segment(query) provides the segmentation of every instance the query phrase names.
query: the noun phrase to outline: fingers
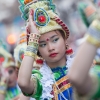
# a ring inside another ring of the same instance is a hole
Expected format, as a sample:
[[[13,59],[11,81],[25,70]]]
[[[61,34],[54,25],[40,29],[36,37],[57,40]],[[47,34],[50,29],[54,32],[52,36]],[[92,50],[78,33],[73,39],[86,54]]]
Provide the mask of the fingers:
[[[37,30],[35,22],[33,20],[34,14],[34,10],[32,9],[30,9],[29,16],[29,24],[27,30],[27,32],[34,33],[38,33],[38,30]]]
[[[27,35],[28,34],[30,34],[30,25],[28,24],[26,28]]]
[[[32,24],[33,24],[33,16],[34,12],[33,9],[30,9],[29,16],[29,23]]]

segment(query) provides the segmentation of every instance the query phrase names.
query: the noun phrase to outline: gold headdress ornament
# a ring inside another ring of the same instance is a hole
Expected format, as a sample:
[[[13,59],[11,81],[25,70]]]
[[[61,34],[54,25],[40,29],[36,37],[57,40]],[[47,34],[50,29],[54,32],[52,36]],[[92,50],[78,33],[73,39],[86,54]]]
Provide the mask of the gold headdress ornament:
[[[20,9],[20,10],[22,13],[22,18],[26,21],[28,21],[29,11],[29,9],[33,9],[34,11],[34,16],[33,20],[36,22],[36,26],[39,31],[40,34],[43,34],[50,31],[56,30],[59,29],[57,30],[62,30],[64,33],[67,39],[69,35],[69,31],[67,27],[63,22],[58,16],[56,12],[55,11],[55,6],[52,1],[53,0],[19,0],[20,4],[21,4]]]
[[[18,44],[14,50],[14,53],[15,63],[18,68],[20,67],[22,60],[24,56],[24,53],[27,47],[27,34],[24,32],[20,34],[20,38],[18,42]]]
[[[6,50],[4,45],[2,41],[0,39],[0,64],[2,64],[2,66],[6,68],[11,67],[15,67],[15,65],[12,55],[7,51]]]

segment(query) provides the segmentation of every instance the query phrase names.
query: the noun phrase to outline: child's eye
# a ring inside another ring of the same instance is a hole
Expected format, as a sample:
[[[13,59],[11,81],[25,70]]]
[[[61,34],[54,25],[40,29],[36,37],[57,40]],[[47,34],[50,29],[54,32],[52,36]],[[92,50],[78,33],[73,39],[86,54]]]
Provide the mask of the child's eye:
[[[45,47],[47,45],[45,44],[39,44],[40,47]]]
[[[57,42],[59,38],[57,38],[53,40],[53,42]]]

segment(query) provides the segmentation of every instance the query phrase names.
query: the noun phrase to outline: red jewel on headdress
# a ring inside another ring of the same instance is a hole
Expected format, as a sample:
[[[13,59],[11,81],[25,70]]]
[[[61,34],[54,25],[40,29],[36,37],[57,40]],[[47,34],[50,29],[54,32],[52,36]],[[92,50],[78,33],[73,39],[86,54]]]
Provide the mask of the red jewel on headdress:
[[[4,62],[4,57],[0,57],[0,63]]]
[[[46,21],[46,17],[42,15],[43,16],[39,16],[38,18],[39,22],[44,23]]]
[[[22,54],[21,56],[22,60],[24,58],[24,54]]]
[[[37,59],[36,62],[38,64],[43,64],[43,60],[41,59]]]
[[[73,49],[72,48],[68,48],[70,49],[66,50],[66,54],[69,55],[73,53]]]

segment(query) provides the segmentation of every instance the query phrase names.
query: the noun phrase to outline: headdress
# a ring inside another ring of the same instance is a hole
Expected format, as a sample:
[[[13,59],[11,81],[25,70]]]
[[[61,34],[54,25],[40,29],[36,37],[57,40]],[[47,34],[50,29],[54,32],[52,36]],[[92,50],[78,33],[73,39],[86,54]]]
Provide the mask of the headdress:
[[[20,67],[22,60],[24,56],[24,53],[27,47],[27,36],[25,32],[24,32],[20,34],[20,40],[19,38],[18,44],[14,50],[14,53],[15,63],[18,68]]]
[[[13,58],[11,54],[6,50],[6,46],[2,41],[1,39],[0,42],[0,65],[1,63],[3,67],[7,68],[13,66],[11,67],[15,67],[14,59]]]
[[[32,19],[36,22],[36,26],[39,31],[40,34],[43,34],[50,31],[57,30],[57,29],[60,30],[64,30],[62,31],[66,34],[65,35],[67,39],[69,35],[69,31],[67,27],[63,22],[58,16],[55,10],[55,6],[52,1],[53,0],[19,0],[20,4],[21,4],[20,9],[20,10],[22,13],[22,18],[26,21],[28,21],[28,17],[29,9],[34,9],[34,19]]]

